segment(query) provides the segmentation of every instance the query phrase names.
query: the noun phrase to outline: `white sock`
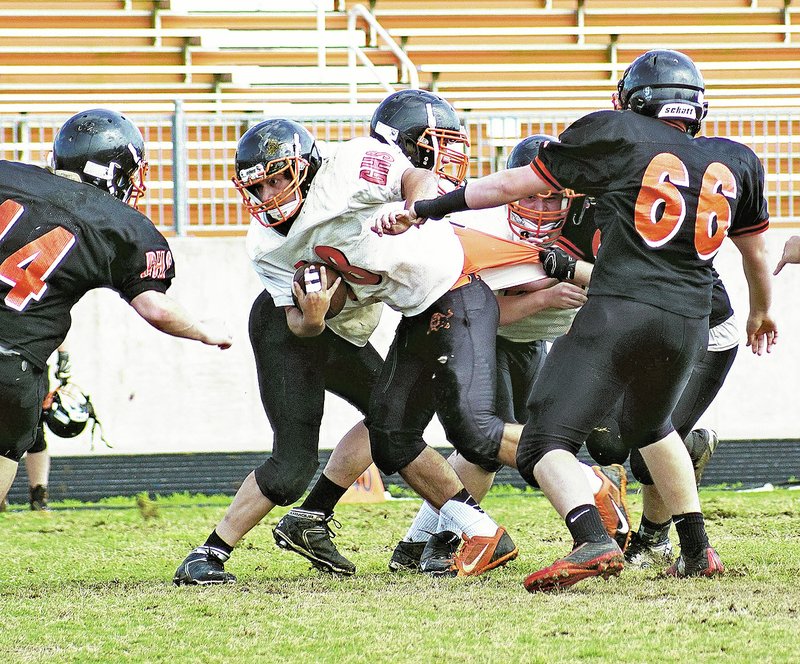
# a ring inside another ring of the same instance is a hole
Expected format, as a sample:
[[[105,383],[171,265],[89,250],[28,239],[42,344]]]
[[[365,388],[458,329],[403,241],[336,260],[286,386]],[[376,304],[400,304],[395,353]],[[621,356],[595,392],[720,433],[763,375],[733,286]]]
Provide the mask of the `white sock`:
[[[603,484],[602,480],[589,465],[582,462],[581,461],[581,465],[584,471],[589,482],[592,493],[595,495],[599,492]]]
[[[445,530],[452,531],[459,535],[463,533],[470,537],[477,535],[484,536],[494,535],[497,530],[498,526],[479,506],[474,506],[460,501],[450,500],[441,507],[437,533]]]
[[[427,541],[433,533],[438,532],[438,525],[440,514],[426,501],[424,501],[418,512],[415,516],[404,539],[405,541],[414,542],[418,542]]]

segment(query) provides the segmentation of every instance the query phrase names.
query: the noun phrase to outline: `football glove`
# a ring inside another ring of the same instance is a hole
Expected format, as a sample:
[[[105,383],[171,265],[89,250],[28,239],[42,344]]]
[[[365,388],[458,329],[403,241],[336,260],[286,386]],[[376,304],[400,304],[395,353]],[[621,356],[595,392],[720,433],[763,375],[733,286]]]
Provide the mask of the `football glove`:
[[[541,264],[547,276],[563,281],[574,278],[576,270],[577,260],[558,247],[550,247],[539,252],[539,256]]]
[[[69,353],[65,351],[58,351],[56,371],[55,372],[55,377],[63,384],[67,383],[71,377],[71,365]]]

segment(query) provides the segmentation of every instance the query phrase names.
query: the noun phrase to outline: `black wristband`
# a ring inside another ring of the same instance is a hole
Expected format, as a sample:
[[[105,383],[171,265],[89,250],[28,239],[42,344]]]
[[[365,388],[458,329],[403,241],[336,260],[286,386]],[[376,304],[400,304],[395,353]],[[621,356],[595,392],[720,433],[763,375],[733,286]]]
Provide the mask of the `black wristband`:
[[[435,199],[425,199],[414,202],[414,209],[417,216],[421,218],[440,219],[450,213],[462,211],[470,209],[465,200],[465,191],[466,187],[461,187]]]

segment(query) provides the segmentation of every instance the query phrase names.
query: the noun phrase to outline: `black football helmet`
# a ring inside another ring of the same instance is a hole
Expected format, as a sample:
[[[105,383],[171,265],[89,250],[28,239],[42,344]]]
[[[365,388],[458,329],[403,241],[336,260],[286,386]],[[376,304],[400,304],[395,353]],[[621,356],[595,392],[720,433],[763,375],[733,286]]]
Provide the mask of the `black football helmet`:
[[[43,415],[45,424],[52,433],[63,438],[72,438],[82,433],[93,414],[89,398],[74,383],[67,383],[61,385],[55,390],[47,395],[43,404]]]
[[[270,119],[251,127],[239,140],[235,157],[235,176],[231,179],[242,197],[244,205],[259,222],[268,227],[280,225],[290,220],[299,212],[312,181],[322,162],[315,140],[306,128],[296,122],[285,119]],[[255,186],[279,174],[285,174],[289,179],[288,184],[279,194],[262,201]]]
[[[105,109],[92,109],[74,115],[62,125],[54,140],[51,165],[54,170],[74,173],[84,182],[99,188],[134,207],[146,189],[145,180],[148,166],[145,157],[144,141],[141,132],[133,123],[121,114]]]
[[[527,241],[534,241],[543,246],[550,246],[560,234],[567,217],[570,205],[576,195],[572,190],[566,189],[558,192],[548,192],[536,195],[541,204],[538,209],[522,205],[519,200],[508,204],[508,221],[511,231],[517,238]],[[538,155],[540,146],[547,142],[559,142],[555,136],[537,134],[525,138],[515,146],[507,160],[507,168],[515,168],[529,165]]]
[[[433,93],[417,89],[406,89],[391,94],[382,101],[373,114],[370,124],[370,135],[386,143],[395,143],[416,167],[434,171],[440,178],[450,182],[457,187],[462,186],[467,175],[469,160],[467,152],[469,141],[455,110],[447,101]]]
[[[617,86],[619,104],[623,110],[629,109],[640,114],[663,119],[677,119],[687,121],[690,134],[696,135],[707,112],[707,103],[704,99],[704,79],[691,58],[680,52],[672,50],[651,50],[636,58],[625,71]]]

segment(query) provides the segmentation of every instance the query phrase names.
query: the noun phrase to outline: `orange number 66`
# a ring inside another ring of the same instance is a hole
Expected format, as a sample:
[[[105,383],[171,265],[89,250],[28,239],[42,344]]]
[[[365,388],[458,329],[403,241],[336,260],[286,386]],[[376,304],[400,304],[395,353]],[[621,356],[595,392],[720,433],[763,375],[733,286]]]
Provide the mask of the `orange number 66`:
[[[663,152],[652,159],[645,172],[635,207],[635,228],[648,246],[656,248],[668,243],[679,230],[686,216],[686,201],[677,186],[689,186],[689,176],[685,165],[677,156]],[[731,222],[731,209],[728,199],[735,199],[737,194],[736,181],[730,169],[722,163],[713,162],[707,168],[703,176],[695,218],[694,243],[698,256],[704,260],[712,258],[720,248]]]

